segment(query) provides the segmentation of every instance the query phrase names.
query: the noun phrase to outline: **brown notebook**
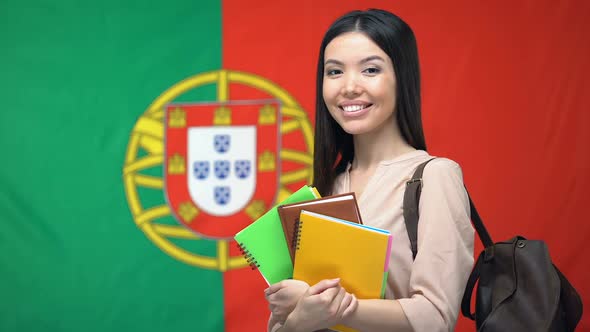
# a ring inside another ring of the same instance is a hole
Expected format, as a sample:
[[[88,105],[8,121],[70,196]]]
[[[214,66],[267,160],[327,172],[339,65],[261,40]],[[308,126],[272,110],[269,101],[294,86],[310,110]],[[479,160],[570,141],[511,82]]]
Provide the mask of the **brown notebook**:
[[[299,228],[299,219],[301,211],[304,210],[329,216],[360,224],[362,224],[362,221],[354,193],[350,193],[335,195],[302,202],[279,206],[277,208],[293,264],[295,260],[295,251],[297,243],[297,231]]]

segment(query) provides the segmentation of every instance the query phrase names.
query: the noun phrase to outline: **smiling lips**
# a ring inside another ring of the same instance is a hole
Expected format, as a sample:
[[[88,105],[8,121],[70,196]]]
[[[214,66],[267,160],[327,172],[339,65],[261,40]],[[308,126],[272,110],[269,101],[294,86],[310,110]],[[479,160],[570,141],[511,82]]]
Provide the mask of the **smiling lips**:
[[[338,106],[343,111],[345,115],[350,116],[357,116],[361,115],[373,105],[374,104],[366,103],[344,103]]]

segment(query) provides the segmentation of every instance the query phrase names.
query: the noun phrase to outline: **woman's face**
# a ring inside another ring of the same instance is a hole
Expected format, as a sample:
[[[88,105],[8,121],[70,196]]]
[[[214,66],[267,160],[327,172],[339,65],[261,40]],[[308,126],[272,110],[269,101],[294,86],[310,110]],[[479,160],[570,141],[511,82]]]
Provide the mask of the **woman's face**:
[[[392,118],[396,102],[396,81],[392,61],[383,50],[363,33],[355,32],[349,32],[334,38],[326,47],[324,57],[323,99],[331,115],[336,121],[347,133],[355,135],[370,133],[380,130],[389,125],[396,126]]]

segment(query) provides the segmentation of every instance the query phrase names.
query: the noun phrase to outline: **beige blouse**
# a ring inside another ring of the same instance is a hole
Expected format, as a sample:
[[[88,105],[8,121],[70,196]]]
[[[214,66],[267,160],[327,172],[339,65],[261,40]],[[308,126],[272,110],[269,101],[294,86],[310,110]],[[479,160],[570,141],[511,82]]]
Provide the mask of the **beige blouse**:
[[[419,164],[431,158],[425,151],[417,150],[402,155],[392,160],[381,162],[374,174],[369,180],[361,196],[357,198],[364,224],[389,230],[392,235],[392,251],[389,264],[389,276],[387,281],[386,298],[398,300],[415,332],[453,331],[460,309],[460,303],[466,282],[472,268],[473,260],[474,231],[471,224],[468,197],[462,181],[462,172],[458,164],[451,160],[443,158],[438,158],[430,162],[424,170],[422,192],[419,205],[418,244],[418,254],[413,262],[410,244],[403,217],[402,204],[406,183],[411,177]],[[350,192],[350,164],[348,169],[337,177],[334,186],[334,194]]]

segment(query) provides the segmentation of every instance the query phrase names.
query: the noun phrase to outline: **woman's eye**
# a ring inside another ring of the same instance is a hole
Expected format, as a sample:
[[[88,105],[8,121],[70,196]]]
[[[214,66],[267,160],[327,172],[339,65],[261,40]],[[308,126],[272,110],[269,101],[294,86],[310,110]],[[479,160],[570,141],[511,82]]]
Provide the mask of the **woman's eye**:
[[[338,75],[342,73],[342,71],[338,69],[330,69],[326,71],[326,75],[329,76],[333,76]]]
[[[364,72],[368,74],[378,74],[380,71],[380,69],[375,67],[370,67],[364,70]]]

